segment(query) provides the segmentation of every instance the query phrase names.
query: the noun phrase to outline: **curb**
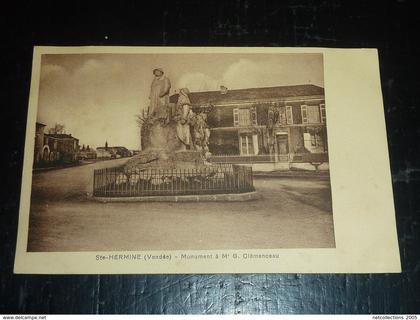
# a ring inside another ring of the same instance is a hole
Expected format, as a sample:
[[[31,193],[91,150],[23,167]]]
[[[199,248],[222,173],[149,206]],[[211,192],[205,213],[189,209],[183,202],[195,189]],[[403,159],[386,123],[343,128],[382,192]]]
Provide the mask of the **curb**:
[[[287,171],[263,172],[259,171],[261,172],[253,172],[253,176],[256,177],[268,177],[289,178],[321,178],[328,179],[330,178],[330,174],[329,172],[304,171]]]
[[[261,195],[256,191],[244,193],[234,194],[226,194],[204,195],[192,195],[170,196],[155,196],[133,197],[97,197],[89,195],[88,198],[94,201],[105,203],[112,202],[126,203],[127,202],[227,202],[240,202],[256,200],[261,198]]]

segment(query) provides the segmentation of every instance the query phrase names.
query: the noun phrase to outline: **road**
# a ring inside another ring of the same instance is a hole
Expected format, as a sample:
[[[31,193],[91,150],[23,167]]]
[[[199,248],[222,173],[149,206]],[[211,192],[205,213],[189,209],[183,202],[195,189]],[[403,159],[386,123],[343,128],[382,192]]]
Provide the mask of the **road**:
[[[100,203],[89,200],[86,194],[92,191],[93,173],[94,168],[112,167],[124,163],[126,159],[113,160],[75,167],[34,173],[31,201],[28,251],[59,251],[63,252],[76,251],[173,250],[292,248],[317,248],[334,247],[334,235],[329,183],[328,179],[281,177],[255,177],[254,184],[258,192],[262,195],[262,199],[246,202],[192,203]]]

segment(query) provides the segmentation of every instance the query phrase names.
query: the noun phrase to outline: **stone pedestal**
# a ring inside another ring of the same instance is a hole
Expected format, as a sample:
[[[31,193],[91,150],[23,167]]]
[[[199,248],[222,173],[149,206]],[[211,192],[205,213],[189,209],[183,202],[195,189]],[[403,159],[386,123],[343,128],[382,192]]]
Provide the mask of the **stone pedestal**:
[[[186,146],[180,141],[177,135],[176,122],[172,121],[167,124],[161,121],[157,121],[142,129],[142,144],[143,150],[138,154],[130,159],[125,166],[126,170],[139,169],[160,169],[164,170],[173,169],[197,169],[212,165],[205,160],[201,151],[197,150],[186,150]]]
[[[181,150],[185,149],[184,144],[177,138],[176,122],[172,121],[167,124],[164,122],[159,120],[155,120],[154,123],[150,124],[143,125],[141,132],[141,140],[142,150],[155,149],[163,149],[169,152]]]
[[[138,154],[130,159],[125,165],[126,170],[131,170],[135,168],[142,169],[160,169],[164,170],[177,169],[197,169],[211,166],[212,165],[202,158],[201,152],[197,151],[191,151],[189,150],[172,152],[168,153],[167,150],[161,149],[147,149],[149,150],[142,151]]]

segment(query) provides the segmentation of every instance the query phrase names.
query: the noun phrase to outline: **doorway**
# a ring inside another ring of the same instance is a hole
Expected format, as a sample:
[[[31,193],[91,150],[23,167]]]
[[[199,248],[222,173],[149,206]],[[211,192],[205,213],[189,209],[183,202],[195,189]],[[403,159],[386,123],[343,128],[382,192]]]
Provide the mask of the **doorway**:
[[[277,152],[279,159],[279,161],[288,161],[289,147],[288,138],[288,134],[286,133],[279,133],[281,134],[276,134],[277,148]]]

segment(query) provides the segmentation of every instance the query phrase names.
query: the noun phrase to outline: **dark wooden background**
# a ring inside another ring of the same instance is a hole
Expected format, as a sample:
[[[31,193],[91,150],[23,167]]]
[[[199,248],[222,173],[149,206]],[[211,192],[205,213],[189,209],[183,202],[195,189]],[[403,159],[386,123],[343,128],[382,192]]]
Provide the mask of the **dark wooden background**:
[[[420,30],[419,13],[414,7],[415,1],[304,1],[175,1],[117,1],[113,3],[84,1],[30,1],[17,3],[11,8],[2,3],[0,11],[0,96],[2,117],[1,158],[2,163],[0,217],[0,313],[244,313],[420,313],[419,196],[420,173],[419,158],[419,102],[420,80],[418,34]],[[316,46],[339,47],[379,47],[382,86],[388,134],[399,240],[403,274],[321,275],[280,274],[276,275],[180,275],[60,276],[12,275],[18,215],[22,164],[33,45],[175,45],[232,46]]]

